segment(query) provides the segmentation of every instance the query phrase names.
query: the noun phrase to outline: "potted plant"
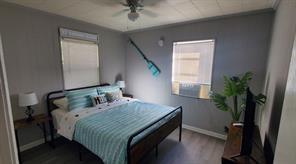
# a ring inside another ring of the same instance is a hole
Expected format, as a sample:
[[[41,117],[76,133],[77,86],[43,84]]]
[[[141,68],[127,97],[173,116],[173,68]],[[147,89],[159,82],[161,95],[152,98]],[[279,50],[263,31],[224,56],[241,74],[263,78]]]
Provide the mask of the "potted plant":
[[[241,114],[245,109],[246,91],[248,85],[252,78],[252,73],[250,72],[246,72],[243,76],[239,77],[239,76],[228,77],[224,76],[224,89],[222,93],[213,92],[209,95],[214,103],[219,110],[226,111],[230,112],[232,118],[232,122],[239,122]],[[266,98],[266,96],[260,93],[260,94],[254,96],[255,101],[258,105],[262,105],[265,104]]]

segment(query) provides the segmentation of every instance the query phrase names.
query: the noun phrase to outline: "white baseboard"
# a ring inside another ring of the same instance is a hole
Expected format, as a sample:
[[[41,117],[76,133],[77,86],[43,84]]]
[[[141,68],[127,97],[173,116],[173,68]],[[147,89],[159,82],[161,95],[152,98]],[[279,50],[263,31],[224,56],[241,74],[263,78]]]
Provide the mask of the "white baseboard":
[[[217,138],[224,140],[226,140],[226,135],[224,135],[214,132],[199,128],[184,124],[182,124],[182,127],[185,129],[193,131],[199,133],[203,134]],[[38,140],[37,140],[27,144],[20,146],[20,151],[22,152],[24,151],[40,145],[44,143],[44,139],[43,138]],[[49,138],[50,138],[50,136],[46,137]]]
[[[44,140],[44,138],[40,138],[42,139],[39,139],[30,143],[20,146],[20,152],[22,152],[26,150],[30,149],[45,143]],[[52,137],[48,136],[47,137],[47,141],[50,142],[51,140],[50,138]],[[58,138],[59,136],[57,133],[54,137],[54,138]]]
[[[42,138],[43,139],[39,139],[30,143],[20,146],[20,152],[23,152],[24,151],[40,145],[44,143],[44,139]],[[51,138],[49,136],[46,138]]]
[[[199,128],[184,124],[182,124],[182,127],[185,129],[193,131],[199,133],[203,134],[217,138],[224,140],[226,140],[226,135],[221,134],[214,132]]]

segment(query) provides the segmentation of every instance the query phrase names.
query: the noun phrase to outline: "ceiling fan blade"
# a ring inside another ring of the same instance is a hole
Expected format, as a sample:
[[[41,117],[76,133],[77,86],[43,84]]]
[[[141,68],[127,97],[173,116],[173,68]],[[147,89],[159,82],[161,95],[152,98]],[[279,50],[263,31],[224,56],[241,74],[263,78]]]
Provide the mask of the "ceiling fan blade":
[[[113,14],[112,13],[112,17],[116,17],[129,11],[131,10],[127,9],[124,9],[122,10],[117,12]]]
[[[139,0],[137,4],[137,7],[143,8],[144,6],[141,0]]]
[[[119,4],[120,4],[126,7],[128,7],[130,6],[126,3],[120,1]]]
[[[159,16],[157,14],[149,10],[144,9],[140,9],[139,12],[144,15],[155,18],[155,17]]]
[[[153,6],[158,5],[156,4],[163,2],[161,1],[166,1],[164,0],[141,0],[137,1],[140,2],[138,3],[144,6]]]
[[[106,6],[113,6],[111,7],[119,5],[128,6],[126,3],[126,0],[86,0],[89,1],[95,5],[102,5],[102,4]]]

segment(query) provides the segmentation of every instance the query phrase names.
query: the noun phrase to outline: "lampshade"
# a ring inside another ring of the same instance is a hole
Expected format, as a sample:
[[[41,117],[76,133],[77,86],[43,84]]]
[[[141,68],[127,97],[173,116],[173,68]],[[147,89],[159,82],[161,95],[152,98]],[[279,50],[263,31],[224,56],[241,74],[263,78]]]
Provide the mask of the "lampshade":
[[[117,86],[118,84],[119,88],[125,88],[125,81],[117,81]]]
[[[23,107],[28,106],[34,105],[38,103],[38,100],[36,94],[33,92],[29,93],[23,93],[19,94],[18,99],[19,97],[19,106]]]

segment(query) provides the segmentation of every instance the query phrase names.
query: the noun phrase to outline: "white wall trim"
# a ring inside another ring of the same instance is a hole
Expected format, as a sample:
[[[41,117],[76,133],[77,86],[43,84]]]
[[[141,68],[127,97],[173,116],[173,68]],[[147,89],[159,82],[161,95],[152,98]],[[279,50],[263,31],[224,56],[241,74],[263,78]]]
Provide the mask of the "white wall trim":
[[[217,138],[224,140],[226,140],[226,137],[228,136],[218,133],[214,132],[199,128],[184,124],[182,124],[182,127],[185,129],[193,131],[199,133],[203,134]]]
[[[20,146],[20,152],[22,152],[26,150],[30,149],[45,143],[44,140],[44,138],[39,139],[37,140],[24,145]],[[47,139],[49,143],[50,141],[50,136],[47,136]]]
[[[193,131],[199,133],[203,134],[217,138],[224,140],[226,140],[226,135],[225,135],[218,133],[214,132],[199,128],[184,124],[182,124],[182,128]],[[40,145],[44,143],[44,139],[42,138],[40,139],[39,139],[30,143],[20,146],[20,151],[22,152],[29,149],[33,148]],[[47,136],[47,138],[50,138],[50,136]]]
[[[20,146],[20,151],[23,152],[24,151],[32,148],[40,145],[44,143],[44,139],[42,138],[43,139],[39,139],[30,143]]]
[[[281,0],[271,0],[271,2],[272,8],[276,10]]]
[[[2,44],[1,35],[0,36],[0,109],[1,107],[0,114],[0,119],[1,117],[0,126],[1,130],[0,137],[0,150],[1,154],[0,163],[8,163],[15,164],[19,163],[18,161],[17,148],[16,144],[14,127],[13,122],[12,111],[10,97],[8,86],[6,70],[4,58],[4,56]]]

